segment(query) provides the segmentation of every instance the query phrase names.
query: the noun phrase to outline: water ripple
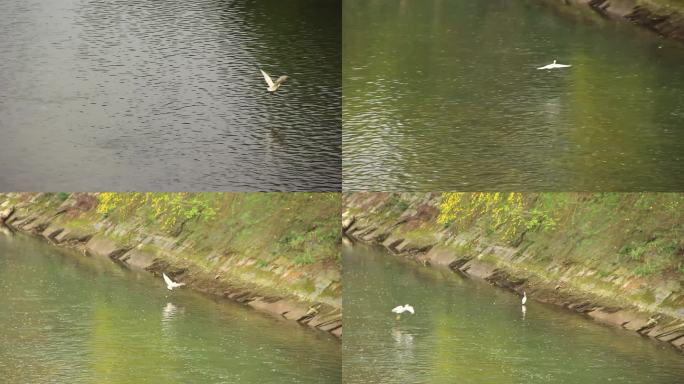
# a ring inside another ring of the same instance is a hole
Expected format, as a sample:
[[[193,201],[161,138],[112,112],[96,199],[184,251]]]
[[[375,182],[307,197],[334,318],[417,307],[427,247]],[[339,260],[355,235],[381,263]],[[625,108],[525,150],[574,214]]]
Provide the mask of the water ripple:
[[[593,24],[583,16],[557,15],[533,2],[509,1],[439,1],[403,2],[381,0],[370,2],[344,2],[343,70],[343,177],[345,190],[521,190],[525,191],[556,190],[684,190],[684,157],[680,148],[684,138],[684,74],[681,70],[684,54],[680,46],[666,43],[650,32],[597,18]],[[566,71],[540,71],[535,68],[556,59],[574,65]]]
[[[76,0],[53,2],[30,0],[5,2],[0,9],[0,91],[0,125],[3,130],[3,149],[0,153],[0,185],[7,190],[339,190],[341,174],[340,59],[339,1],[294,0],[287,8],[274,0],[256,2],[211,0],[188,1]],[[275,75],[288,74],[291,79],[275,95],[266,92],[259,66]]]

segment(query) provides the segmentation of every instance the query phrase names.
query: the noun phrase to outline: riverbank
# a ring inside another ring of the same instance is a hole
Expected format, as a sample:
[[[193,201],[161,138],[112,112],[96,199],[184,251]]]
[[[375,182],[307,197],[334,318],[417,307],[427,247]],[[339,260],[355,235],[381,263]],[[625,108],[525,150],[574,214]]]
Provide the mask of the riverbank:
[[[564,0],[544,0],[544,2],[560,7],[565,7],[569,6],[583,8],[594,11],[602,16],[626,21],[650,30],[666,38],[684,42],[684,2],[675,0]]]
[[[681,263],[684,253],[681,242],[682,218],[680,206],[681,195],[651,194],[425,194],[356,193],[344,195],[343,232],[356,241],[381,245],[394,254],[409,258],[425,265],[448,268],[457,273],[481,279],[500,287],[514,291],[521,295],[525,290],[530,300],[551,303],[585,314],[595,320],[620,327],[684,350],[684,270]]]
[[[341,292],[339,257],[339,201],[333,194],[231,194],[227,193],[207,194],[175,193],[168,194],[122,193],[0,193],[0,220],[11,229],[35,235],[57,246],[79,249],[85,256],[105,258],[130,268],[144,270],[160,277],[162,272],[192,289],[245,304],[257,310],[287,319],[341,337],[342,333]]]

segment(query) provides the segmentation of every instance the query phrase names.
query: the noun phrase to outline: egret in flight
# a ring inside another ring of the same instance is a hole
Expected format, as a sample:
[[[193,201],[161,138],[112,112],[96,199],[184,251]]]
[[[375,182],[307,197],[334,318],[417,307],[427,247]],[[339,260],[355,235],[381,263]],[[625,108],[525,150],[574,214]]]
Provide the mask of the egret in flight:
[[[544,65],[546,66],[539,67],[536,69],[543,70],[547,70],[554,69],[571,67],[571,65],[559,64],[558,65],[555,59],[552,64]]]
[[[407,304],[403,306],[400,305],[392,309],[392,312],[397,314],[396,319],[396,320],[400,320],[400,315],[405,312],[410,312],[411,314],[415,314],[414,308],[408,304]]]
[[[165,283],[166,281],[167,288],[168,290],[172,290],[174,288],[180,287],[185,285],[185,283],[177,283],[173,281],[164,273],[163,272],[163,276]]]
[[[288,79],[288,76],[282,75],[284,76],[281,76],[274,82],[270,76],[264,71],[260,69],[261,72],[265,80],[268,85],[268,91],[271,92],[275,92],[282,84],[284,82]]]

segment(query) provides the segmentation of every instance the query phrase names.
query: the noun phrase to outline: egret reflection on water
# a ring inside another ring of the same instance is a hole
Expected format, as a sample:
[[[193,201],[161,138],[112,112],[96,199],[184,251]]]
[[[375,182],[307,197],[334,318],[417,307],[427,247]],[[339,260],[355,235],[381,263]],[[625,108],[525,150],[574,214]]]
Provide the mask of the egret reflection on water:
[[[400,328],[396,327],[392,329],[392,336],[397,346],[402,346],[407,347],[412,345],[414,340],[414,335],[409,332]]]
[[[170,302],[163,308],[162,318],[163,316],[163,321],[168,321],[173,318],[178,310],[178,309],[175,305]]]

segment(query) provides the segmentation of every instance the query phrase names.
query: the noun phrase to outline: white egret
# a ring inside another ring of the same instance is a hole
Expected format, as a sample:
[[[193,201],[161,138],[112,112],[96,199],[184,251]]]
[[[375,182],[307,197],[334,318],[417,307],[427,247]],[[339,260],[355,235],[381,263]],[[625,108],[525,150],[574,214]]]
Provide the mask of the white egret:
[[[571,65],[559,64],[558,65],[556,60],[554,60],[552,64],[544,65],[546,66],[539,67],[536,69],[543,70],[547,70],[554,69],[571,67]]]
[[[260,69],[261,72],[265,80],[268,85],[268,91],[271,92],[275,92],[282,84],[284,82],[288,79],[288,76],[282,75],[284,76],[281,76],[274,82],[270,76],[264,71]]]
[[[527,298],[526,293],[524,290],[524,295],[521,302],[523,306],[526,304]]]
[[[400,315],[405,312],[410,312],[411,314],[415,314],[414,308],[411,305],[407,304],[403,306],[400,305],[392,309],[392,312],[397,314],[396,319],[398,320],[400,319]]]
[[[169,290],[171,290],[174,288],[180,287],[185,285],[185,283],[177,283],[173,281],[164,273],[163,272],[163,277],[165,282],[166,282],[168,291]]]

